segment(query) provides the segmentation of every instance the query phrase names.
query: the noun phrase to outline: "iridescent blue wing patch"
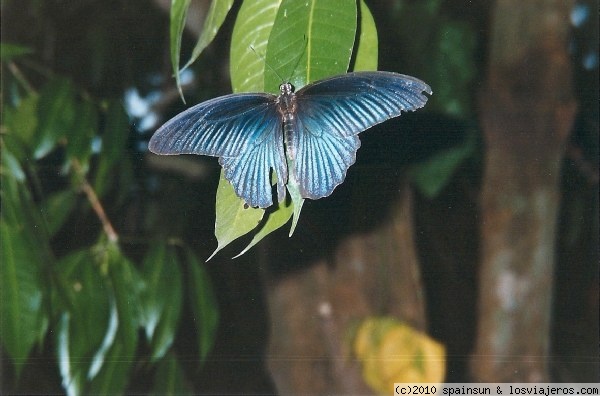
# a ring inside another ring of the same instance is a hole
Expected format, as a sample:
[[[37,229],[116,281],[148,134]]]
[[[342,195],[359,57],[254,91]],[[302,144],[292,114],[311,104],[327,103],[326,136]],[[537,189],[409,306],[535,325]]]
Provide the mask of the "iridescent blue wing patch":
[[[237,195],[251,206],[264,208],[272,205],[272,195],[270,170],[274,169],[277,174],[279,200],[284,198],[284,187],[287,181],[287,167],[284,153],[281,117],[277,110],[276,96],[264,93],[245,94],[222,96],[199,104],[177,115],[158,129],[149,142],[149,150],[157,154],[169,155],[184,154],[199,154],[219,157],[219,161],[223,166],[226,179],[232,184]]]
[[[360,144],[357,134],[388,119],[398,116],[404,111],[412,111],[424,106],[427,100],[423,92],[431,94],[431,89],[427,84],[413,77],[389,72],[355,72],[329,78],[305,86],[296,93],[297,109],[295,131],[291,141],[293,147],[288,148],[294,155],[294,175],[299,184],[301,195],[306,198],[316,199],[330,195],[336,186],[343,182],[349,167],[355,162],[356,154]]]

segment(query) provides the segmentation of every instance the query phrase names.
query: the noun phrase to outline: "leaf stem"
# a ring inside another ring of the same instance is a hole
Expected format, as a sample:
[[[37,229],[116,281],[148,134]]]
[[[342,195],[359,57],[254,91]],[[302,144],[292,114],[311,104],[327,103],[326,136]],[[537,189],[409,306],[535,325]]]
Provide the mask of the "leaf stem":
[[[85,176],[79,161],[73,159],[72,164],[75,171],[79,177],[82,191],[86,194],[87,198],[100,221],[109,240],[115,244],[118,240],[118,235],[107,216],[99,199],[92,186],[90,185]]]

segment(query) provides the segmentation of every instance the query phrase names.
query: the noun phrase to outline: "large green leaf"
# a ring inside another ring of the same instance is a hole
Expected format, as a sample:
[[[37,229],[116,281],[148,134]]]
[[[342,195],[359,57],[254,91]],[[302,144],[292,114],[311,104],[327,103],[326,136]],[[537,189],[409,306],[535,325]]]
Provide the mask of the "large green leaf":
[[[68,394],[81,394],[88,379],[94,377],[103,365],[106,353],[114,341],[117,328],[117,318],[111,293],[106,284],[106,278],[99,270],[99,264],[90,250],[81,250],[73,253],[60,260],[56,265],[59,280],[56,285],[61,289],[57,294],[62,297],[62,307],[58,327],[55,331],[56,341],[56,350],[63,386]]]
[[[347,72],[354,43],[357,24],[357,9],[355,0],[310,0],[306,1],[288,0],[282,0],[267,46],[266,61],[277,73],[270,70],[265,70],[265,91],[270,92],[277,92],[282,78],[287,79],[298,89],[308,83],[322,79],[326,77]]]
[[[49,253],[47,236],[44,231],[43,223],[41,219],[27,187],[25,174],[16,158],[3,145],[1,154],[0,183],[2,187],[0,191],[0,308],[0,339],[7,353],[13,359],[18,375],[34,344],[46,331],[48,323],[47,313],[43,309],[42,301],[45,297],[45,286],[41,279],[43,267],[53,259]]]
[[[118,327],[114,340],[107,353],[101,369],[91,382],[88,394],[122,394],[128,382],[133,364],[138,338],[138,328],[141,321],[140,302],[140,294],[144,287],[143,280],[131,262],[123,256],[116,244],[108,242],[102,245],[98,250],[97,254],[103,258],[101,268],[107,268],[115,299],[118,319]]]
[[[0,221],[0,315],[0,338],[3,348],[12,359],[18,375],[23,367],[30,352],[38,337],[39,329],[43,327],[46,320],[45,313],[43,309],[43,286],[40,272],[42,264],[36,246],[32,244],[33,239],[28,233],[28,229],[9,225],[3,217]]]
[[[187,249],[186,254],[188,270],[188,290],[190,294],[189,299],[195,320],[195,324],[197,332],[200,358],[203,362],[213,346],[219,321],[219,313],[216,298],[214,294],[210,278],[203,265],[191,250]]]
[[[35,159],[39,159],[43,157],[53,150],[58,142],[72,126],[75,115],[75,93],[73,85],[69,80],[63,79],[56,79],[49,82],[42,90],[38,106],[38,115],[39,119],[33,154]]]
[[[264,92],[264,73],[265,67],[264,58],[269,37],[281,0],[244,0],[237,16],[232,35],[230,54],[230,72],[233,92]]]
[[[199,56],[204,49],[212,42],[233,4],[233,0],[213,0],[205,20],[201,34],[194,48],[190,59],[183,68],[184,69],[193,63]]]
[[[181,46],[183,30],[184,30],[187,13],[191,0],[172,0],[170,14],[170,55],[173,72],[176,80],[177,88],[182,99],[185,102],[180,82],[180,75],[179,71]]]
[[[378,39],[376,26],[372,15],[364,0],[360,0],[360,32],[355,52],[355,59],[353,69],[355,71],[364,71],[377,70],[378,62]]]
[[[254,229],[261,221],[265,212],[264,209],[248,207],[235,193],[230,183],[224,178],[223,171],[221,171],[221,178],[224,182],[219,181],[216,197],[216,210],[215,233],[218,243],[217,247],[207,261],[211,259],[215,254],[234,240]]]
[[[180,267],[174,247],[168,246],[164,243],[158,243],[150,248],[145,257],[141,273],[145,283],[145,287],[141,297],[142,309],[142,324],[152,349],[151,360],[155,361],[163,357],[173,342],[177,328],[181,310],[182,298],[182,283]]]

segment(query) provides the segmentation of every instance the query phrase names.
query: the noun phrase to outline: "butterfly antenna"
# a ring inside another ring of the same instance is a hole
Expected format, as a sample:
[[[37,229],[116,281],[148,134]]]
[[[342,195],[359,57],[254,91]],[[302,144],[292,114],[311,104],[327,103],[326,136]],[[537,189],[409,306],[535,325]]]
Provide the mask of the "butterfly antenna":
[[[254,48],[253,46],[250,46],[250,48],[264,63],[282,82],[286,81],[281,76],[268,62],[267,64],[266,58],[258,53]]]

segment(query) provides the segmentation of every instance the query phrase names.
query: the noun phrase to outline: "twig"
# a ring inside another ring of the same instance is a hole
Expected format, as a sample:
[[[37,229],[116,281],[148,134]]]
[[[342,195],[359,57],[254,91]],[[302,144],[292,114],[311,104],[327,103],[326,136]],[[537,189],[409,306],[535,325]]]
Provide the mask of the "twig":
[[[109,241],[116,243],[118,240],[118,235],[115,231],[103,208],[103,207],[94,190],[85,177],[82,170],[81,166],[77,160],[72,160],[73,167],[80,178],[81,187],[82,191],[86,194],[87,198],[100,221],[106,234],[107,234]]]

